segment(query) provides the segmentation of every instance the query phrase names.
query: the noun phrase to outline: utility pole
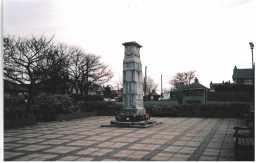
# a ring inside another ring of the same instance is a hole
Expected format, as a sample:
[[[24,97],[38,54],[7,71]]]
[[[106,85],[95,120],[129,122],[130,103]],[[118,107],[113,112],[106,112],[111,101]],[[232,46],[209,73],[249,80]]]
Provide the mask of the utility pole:
[[[254,68],[253,53],[254,46],[253,42],[249,42],[250,48],[251,48],[252,58],[252,64],[253,78],[253,82],[252,80],[253,84],[253,90],[249,89],[249,102],[252,103],[253,106],[251,107],[250,108],[251,112],[253,110],[254,111],[254,100],[250,99],[253,98],[254,99],[255,95],[254,88],[255,90],[255,85],[254,81],[255,83],[254,76],[255,75]],[[251,98],[251,94],[253,94],[252,96]],[[250,92],[253,91],[253,93]]]
[[[254,68],[254,64],[253,61],[254,63],[253,58],[253,54],[254,44],[251,42],[249,42],[250,48],[251,48],[252,56],[252,69]]]
[[[144,83],[144,95],[148,94],[147,93],[147,66],[145,66],[145,70]]]
[[[161,98],[163,96],[162,87],[162,73],[161,76]]]

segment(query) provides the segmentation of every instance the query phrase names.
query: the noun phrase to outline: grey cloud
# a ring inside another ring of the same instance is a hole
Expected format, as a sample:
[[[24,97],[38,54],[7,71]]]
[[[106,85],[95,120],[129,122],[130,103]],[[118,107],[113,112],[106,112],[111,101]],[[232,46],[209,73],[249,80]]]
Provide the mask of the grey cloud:
[[[4,0],[3,3],[4,7],[3,5],[4,13],[3,11],[4,22],[3,20],[4,26],[4,32],[7,32],[15,30],[19,30],[20,32],[24,30],[34,29],[38,27],[41,27],[45,25],[49,25],[49,23],[54,17],[54,9],[50,1],[52,0]]]

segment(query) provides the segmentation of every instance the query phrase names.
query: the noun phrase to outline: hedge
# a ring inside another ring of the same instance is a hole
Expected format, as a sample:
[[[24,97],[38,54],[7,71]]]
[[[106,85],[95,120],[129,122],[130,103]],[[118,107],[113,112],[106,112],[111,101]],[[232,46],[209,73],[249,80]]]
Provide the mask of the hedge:
[[[32,107],[34,111],[36,117],[38,121],[47,121],[56,120],[58,114],[66,114],[74,112],[79,109],[74,105],[71,97],[67,95],[58,95],[60,94],[52,95],[42,94],[38,96],[37,96],[35,100],[36,101],[34,105]]]
[[[28,113],[26,111],[26,106],[21,99],[16,100],[5,97],[4,120],[4,124],[5,128],[16,127],[24,125],[34,124],[38,121],[53,121],[57,120],[79,118],[89,116],[114,116],[122,107],[122,103],[101,101],[78,101],[74,102],[70,96],[66,95],[50,95],[42,94],[36,97],[36,102],[32,107],[32,112]],[[249,107],[249,103],[239,103],[231,102],[233,103],[213,104],[201,104],[179,105],[171,101],[148,101],[143,103],[146,110],[151,116],[166,117],[204,117],[208,118],[212,117],[217,118],[241,118],[246,113],[248,113]],[[71,118],[64,118],[69,116]]]
[[[122,105],[123,104],[114,102],[98,101],[80,101],[77,105],[81,112],[93,112],[95,116],[96,115],[100,115],[111,116],[115,115],[116,112],[120,111]]]
[[[165,102],[167,103],[162,103],[160,101],[153,103],[149,103],[145,102],[145,107],[148,113],[152,116],[159,116],[170,117],[174,116],[181,117],[203,117],[230,118],[238,118],[243,117],[243,115],[249,111],[249,107],[250,107],[249,103],[234,103],[214,104],[200,104],[180,105],[174,105],[176,104]]]

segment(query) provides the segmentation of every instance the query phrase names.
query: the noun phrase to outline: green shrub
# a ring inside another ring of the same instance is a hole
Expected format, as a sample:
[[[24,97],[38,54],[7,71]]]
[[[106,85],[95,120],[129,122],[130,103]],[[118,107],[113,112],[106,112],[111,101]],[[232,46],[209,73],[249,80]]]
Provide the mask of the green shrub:
[[[26,107],[27,107],[24,96],[18,95],[14,95],[4,94],[4,127],[5,129],[19,127],[27,125],[31,125],[36,123],[36,119],[33,113],[31,112],[27,112]]]
[[[113,115],[120,110],[122,106],[121,103],[110,102],[100,101],[79,101],[77,105],[81,111],[82,112],[94,112],[96,116],[97,115]]]
[[[4,94],[4,108],[7,109],[11,108],[11,107],[19,105],[24,105],[25,103],[26,105],[25,100],[24,96],[12,95],[10,95]]]
[[[84,100],[89,101],[103,101],[104,99],[104,97],[100,95],[87,95],[89,96],[85,96],[84,99]]]
[[[103,101],[104,99],[104,97],[100,95],[92,95],[84,96],[72,95],[71,97],[76,101]]]
[[[16,111],[18,112],[13,112],[9,113],[11,112],[6,113],[5,111],[4,116],[4,128],[6,129],[11,128],[22,127],[24,126],[36,124],[36,119],[35,115],[31,113],[26,113],[25,111],[21,112],[23,111]]]
[[[217,117],[221,118],[232,117],[236,117],[238,118],[243,116],[243,114],[247,113],[249,109],[249,104],[247,103],[234,103],[214,104],[193,104],[181,105],[177,105],[169,101],[159,101],[155,102],[153,101],[149,101],[151,102],[146,102],[145,101],[144,106],[149,114],[152,116],[166,116],[164,117],[173,116],[196,117]]]
[[[35,111],[36,116],[38,120],[47,121],[52,120],[56,120],[57,114],[61,114],[72,113],[75,109],[76,111],[76,107],[73,105],[72,98],[67,95],[57,95],[59,94],[54,95],[40,94],[42,95],[37,96],[35,101],[36,101],[35,105],[33,107]]]

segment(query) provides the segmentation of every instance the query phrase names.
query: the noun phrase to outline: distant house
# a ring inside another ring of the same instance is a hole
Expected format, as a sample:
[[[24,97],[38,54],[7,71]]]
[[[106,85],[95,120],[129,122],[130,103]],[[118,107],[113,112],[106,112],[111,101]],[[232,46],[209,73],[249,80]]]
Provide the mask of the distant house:
[[[99,85],[95,84],[93,84],[89,87],[88,94],[89,95],[103,95],[103,87]]]
[[[234,83],[238,84],[249,85],[253,85],[254,77],[254,69],[250,68],[244,69],[239,69],[235,66],[233,70],[233,76],[232,76]]]
[[[230,81],[226,82],[218,83],[210,83],[210,90],[208,94],[208,100],[213,101],[251,101],[251,99],[254,99],[254,69],[250,68],[244,69],[239,69],[235,66],[233,70],[233,74],[232,77],[234,82],[232,84]]]
[[[117,90],[112,90],[113,96],[116,97],[121,97],[122,95],[122,88]]]
[[[159,98],[159,100],[170,100],[171,96],[170,98],[170,92],[163,92],[162,97]]]
[[[158,101],[160,97],[160,96],[155,90],[151,90],[153,91],[151,92],[147,95],[144,95],[143,98],[144,101]]]
[[[182,91],[182,104],[206,104],[207,102],[207,96],[208,88],[199,83],[198,79],[196,77],[194,83],[187,85],[183,85],[182,88],[180,88]]]
[[[151,100],[158,101],[160,96],[155,90],[154,90],[153,89],[151,93],[149,93],[148,98],[149,96],[149,100],[150,100],[153,101]]]
[[[99,95],[103,96],[103,87],[97,84],[94,84],[90,85],[88,92],[88,95]],[[77,94],[75,93],[81,94],[81,93],[80,89],[76,90],[78,91],[77,93],[73,85],[70,84],[69,92],[72,94]]]

